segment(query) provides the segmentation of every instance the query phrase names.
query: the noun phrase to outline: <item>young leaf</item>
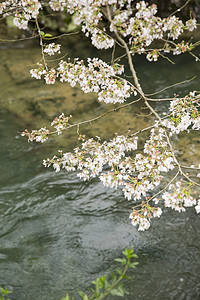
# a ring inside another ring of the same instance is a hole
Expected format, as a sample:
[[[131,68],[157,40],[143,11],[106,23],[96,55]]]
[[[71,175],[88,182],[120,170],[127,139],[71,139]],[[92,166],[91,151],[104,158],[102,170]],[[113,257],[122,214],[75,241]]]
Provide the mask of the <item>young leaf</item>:
[[[116,258],[115,261],[122,263],[123,259],[121,258]]]
[[[88,296],[86,296],[88,295],[83,292],[78,290],[78,292],[82,300],[89,300]]]
[[[131,268],[135,268],[136,266],[137,264],[138,266],[138,262],[132,262],[134,263],[130,263],[129,266]]]
[[[119,286],[121,287],[117,287],[117,288],[110,291],[110,294],[114,296],[124,297],[124,293],[125,295],[123,287]]]
[[[122,270],[119,266],[116,270],[116,272],[120,275],[124,272]]]
[[[47,33],[42,36],[44,37],[52,37],[52,35],[48,33]]]
[[[67,292],[66,296],[61,299],[62,300],[70,300],[69,294]]]
[[[43,37],[45,34],[43,31],[40,31],[39,34]]]

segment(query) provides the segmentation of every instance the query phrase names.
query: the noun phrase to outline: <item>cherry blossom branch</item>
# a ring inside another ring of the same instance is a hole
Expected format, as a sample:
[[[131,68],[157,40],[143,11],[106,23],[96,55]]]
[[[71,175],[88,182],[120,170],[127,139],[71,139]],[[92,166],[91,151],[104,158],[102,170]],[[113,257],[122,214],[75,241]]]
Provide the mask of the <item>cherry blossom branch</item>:
[[[135,84],[137,88],[140,92],[141,96],[143,97],[144,95],[141,89],[136,73],[132,63],[132,59],[130,53],[130,51],[126,43],[120,36],[116,30],[114,33],[118,40],[122,45],[124,49],[125,49],[129,64],[130,68]],[[108,19],[111,24],[113,23],[112,20],[109,5],[108,7],[108,3],[106,6],[107,10],[107,15]]]
[[[200,184],[199,184],[191,179],[185,172],[183,172],[181,165],[178,161],[175,155],[174,150],[171,143],[168,135],[165,129],[165,134],[167,141],[168,144],[170,148],[172,155],[174,159],[174,161],[178,167],[179,169],[180,174],[187,179],[187,180],[195,185],[199,186],[200,188]]]
[[[179,173],[179,169],[178,171],[175,175],[168,183],[164,188],[159,191],[147,200],[147,202],[149,202],[155,198],[159,195],[163,193],[170,185],[171,184],[173,183],[178,176],[180,172]]]
[[[40,43],[42,54],[42,58],[44,65],[45,69],[48,70],[47,64],[45,59],[44,48],[43,39],[41,33],[41,32],[37,18],[36,16],[36,25],[40,39]]]
[[[115,112],[123,108],[127,107],[136,103],[140,101],[142,99],[140,98],[137,99],[129,103],[127,103],[116,108],[109,110],[102,114],[94,118],[87,120],[79,122],[72,124],[67,123],[67,127],[63,127],[62,130],[63,131],[68,130],[75,127],[79,128],[77,130],[78,132],[81,125],[90,124],[93,122],[98,120],[113,112]],[[45,136],[48,137],[49,135],[58,134],[58,131],[50,131],[45,129]],[[27,131],[21,133],[22,136],[32,134]],[[153,127],[154,126],[150,126],[149,128],[148,126],[146,130]],[[142,132],[145,131],[144,129],[140,131]],[[47,139],[46,137],[44,141],[48,140]]]
[[[68,82],[73,88],[77,83],[85,93],[94,92],[98,94],[98,100],[107,103],[123,103],[132,95],[140,94],[138,99],[115,108],[89,120],[81,121],[73,124],[69,123],[71,116],[67,117],[62,114],[51,122],[54,132],[44,128],[33,130],[30,134],[26,129],[22,135],[28,136],[29,141],[43,142],[53,133],[61,134],[65,130],[75,127],[78,134],[80,125],[91,123],[111,113],[144,100],[146,112],[154,116],[154,124],[131,134],[129,130],[127,135],[117,135],[108,141],[101,141],[100,137],[86,139],[80,134],[81,146],[76,148],[71,152],[63,153],[50,159],[44,160],[44,167],[52,166],[57,172],[63,169],[70,171],[79,171],[78,176],[84,180],[88,180],[92,177],[98,177],[104,185],[113,188],[122,187],[125,198],[135,201],[145,199],[140,205],[140,210],[134,210],[130,216],[133,225],[139,225],[138,230],[149,229],[151,217],[160,217],[162,212],[161,208],[150,206],[149,202],[161,193],[165,205],[179,211],[184,211],[184,207],[196,205],[196,199],[191,196],[193,186],[200,186],[184,172],[184,168],[177,159],[172,143],[172,137],[185,130],[200,130],[199,104],[200,96],[194,91],[182,98],[165,98],[153,99],[159,92],[145,95],[136,72],[133,58],[133,54],[145,54],[148,61],[157,61],[159,55],[170,61],[164,54],[170,52],[176,55],[191,51],[198,43],[175,42],[185,30],[193,31],[196,27],[196,19],[192,18],[185,23],[177,17],[173,16],[166,18],[156,17],[157,8],[155,4],[150,5],[144,1],[136,1],[135,11],[132,6],[133,1],[103,0],[94,1],[52,0],[47,2],[53,11],[61,11],[65,10],[74,15],[74,24],[82,26],[82,30],[87,37],[91,37],[92,44],[98,49],[105,49],[112,48],[111,59],[111,65],[98,58],[88,58],[86,63],[78,58],[71,60],[61,60],[58,66],[50,69],[47,64],[46,54],[53,55],[60,52],[60,44],[51,43],[47,45],[43,41],[54,38],[41,31],[39,24],[39,14],[43,3],[37,0],[33,1],[24,0],[19,2],[21,9],[20,13],[15,13],[14,23],[18,28],[26,30],[30,21],[35,19],[37,31],[40,37],[43,64],[38,64],[38,68],[30,71],[33,77],[37,79],[44,78],[46,84],[54,84],[57,77],[62,82]],[[151,102],[170,101],[169,109],[170,115],[163,117],[152,107]],[[124,66],[114,63],[126,55],[133,84],[125,79]],[[157,188],[163,178],[163,173],[167,173],[174,169],[178,172],[170,174],[173,178],[158,192]],[[145,140],[143,149],[137,147],[137,135],[148,130],[150,131],[149,138]],[[0,7],[1,12],[10,3],[14,8],[18,3],[14,0],[1,2]],[[115,59],[115,48],[118,44],[123,50],[123,55]],[[152,42],[157,40],[161,41],[160,49],[149,49]],[[200,212],[200,198],[195,209]],[[107,18],[106,26],[103,18],[103,14]],[[185,7],[189,1],[185,2],[181,9]],[[156,192],[150,199],[146,195],[151,195]],[[179,175],[180,181],[176,180]],[[169,188],[170,192],[165,191]]]
[[[111,65],[114,65],[114,60],[115,62],[114,57],[115,53],[116,43],[114,43],[114,44],[111,57]]]
[[[157,119],[161,122],[161,118],[160,117],[153,108],[152,108],[148,102],[147,98],[146,98],[142,89],[139,83],[139,81],[135,70],[133,65],[132,56],[131,57],[130,51],[126,43],[123,38],[119,35],[117,31],[114,31],[116,37],[120,42],[123,46],[126,52],[130,69],[131,72],[135,83],[135,85],[137,89],[144,101],[146,106],[148,107],[150,111],[154,114]],[[108,19],[111,24],[113,23],[111,16],[110,9],[108,5],[106,5],[107,11]]]
[[[91,123],[100,119],[113,112],[115,112],[123,108],[127,107],[136,103],[140,101],[142,99],[140,98],[137,99],[129,103],[125,104],[113,109],[107,111],[99,116],[96,117],[91,119],[79,122],[78,123],[72,124],[62,130],[67,130],[74,127],[81,127],[79,126],[84,125],[90,123]],[[56,131],[52,132],[49,134],[54,134],[58,132]]]
[[[182,175],[190,182],[199,187],[200,187],[200,184],[190,178],[187,174],[182,171]],[[181,164],[180,167],[181,168]],[[183,169],[181,169],[181,170],[182,170]]]
[[[179,169],[178,171],[174,177],[166,184],[168,185],[165,185],[165,187],[156,193],[152,196],[148,198],[146,198],[145,202],[148,203],[151,201],[159,195],[163,193],[170,185],[171,184],[173,183],[178,176],[179,174]],[[134,209],[141,207],[142,203],[141,203],[137,205],[135,205],[131,208]]]
[[[151,106],[148,102],[148,99],[144,94],[140,85],[134,68],[130,51],[125,41],[121,37],[115,29],[115,35],[120,42],[124,47],[127,56],[130,69],[136,86],[145,103],[145,104],[154,115],[156,117],[160,124],[162,124],[162,121],[160,117],[157,113]],[[173,158],[178,167],[179,170],[177,174],[173,180],[171,181],[174,181],[176,177],[177,177],[179,173],[185,177],[188,181],[199,186],[200,186],[200,185],[192,180],[185,174],[181,168],[181,167],[175,156],[174,151],[172,147],[171,143],[167,134],[166,130],[165,129],[165,133],[167,140],[167,142],[170,148],[172,155]],[[107,4],[107,9],[108,19],[112,25],[112,20],[109,7]],[[135,216],[133,213],[131,216],[131,217],[134,221]]]

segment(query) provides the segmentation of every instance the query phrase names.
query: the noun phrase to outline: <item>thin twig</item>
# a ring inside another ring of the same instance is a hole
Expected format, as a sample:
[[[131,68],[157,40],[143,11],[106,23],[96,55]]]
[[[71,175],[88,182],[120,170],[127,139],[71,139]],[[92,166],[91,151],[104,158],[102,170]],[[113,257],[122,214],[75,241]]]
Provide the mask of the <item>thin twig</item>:
[[[187,166],[180,164],[181,168],[189,169],[194,170],[200,170],[200,168],[196,167]]]
[[[152,98],[147,98],[148,101],[155,102],[169,101],[173,100],[175,98],[156,98],[158,99]]]
[[[73,124],[72,124],[67,127],[63,129],[62,130],[62,131],[67,130],[74,127],[80,127],[82,125],[89,123],[91,123],[104,117],[108,114],[113,113],[111,112],[115,112],[123,108],[127,107],[136,103],[140,101],[142,99],[140,98],[137,99],[129,103],[125,104],[113,109],[107,111],[99,116],[96,117],[88,120],[83,121]],[[56,132],[58,131],[51,131],[49,134],[49,135],[54,134],[58,133]]]
[[[36,25],[40,39],[40,44],[42,52],[42,58],[44,65],[44,66],[46,69],[47,71],[48,69],[47,64],[45,58],[44,50],[44,46],[42,37],[40,33],[40,29],[39,24],[37,18],[36,19]]]
[[[160,93],[166,90],[179,85],[187,83],[195,79],[197,77],[195,76],[192,78],[187,80],[181,81],[183,82],[176,83],[167,87],[163,88],[163,89],[151,94],[145,94],[146,97],[155,95]],[[148,100],[150,100],[149,97]]]
[[[151,125],[140,130],[139,130],[136,132],[130,135],[131,136],[135,136],[141,133],[151,129],[155,127],[155,124]],[[162,117],[161,120],[163,120],[167,118],[169,116],[164,116],[166,117]]]
[[[175,176],[171,179],[165,187],[161,190],[148,199],[147,203],[148,202],[150,202],[152,200],[167,189],[170,185],[177,177],[179,174],[179,169]]]
[[[170,148],[174,161],[178,167],[179,169],[180,174],[187,179],[187,180],[195,185],[199,186],[200,188],[200,184],[199,184],[191,179],[185,172],[183,172],[182,168],[175,155],[174,150],[171,143],[169,139],[169,137],[166,131],[165,130],[165,134],[167,141],[167,142]]]
[[[187,6],[188,3],[192,1],[191,0],[187,0],[184,5],[176,10],[171,14],[168,16],[172,16],[178,12],[179,12],[186,6]]]
[[[40,36],[39,34],[34,36],[24,38],[16,39],[0,39],[1,42],[7,42],[5,43],[10,42],[16,42],[29,40],[34,39]]]

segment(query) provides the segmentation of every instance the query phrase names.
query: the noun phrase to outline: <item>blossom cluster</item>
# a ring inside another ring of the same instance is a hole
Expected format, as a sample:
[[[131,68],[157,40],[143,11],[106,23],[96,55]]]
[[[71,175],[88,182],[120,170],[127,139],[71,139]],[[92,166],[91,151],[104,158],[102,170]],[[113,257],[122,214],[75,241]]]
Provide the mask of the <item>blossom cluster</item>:
[[[52,131],[51,131],[45,127],[38,130],[32,130],[30,133],[26,128],[21,134],[21,136],[27,136],[29,141],[31,142],[35,140],[36,142],[40,142],[42,143],[48,140],[50,134],[52,134]],[[67,115],[67,118],[63,113],[58,117],[57,117],[52,121],[51,126],[55,128],[58,135],[62,134],[62,130],[66,129],[69,125],[69,119],[71,119],[72,116],[70,114],[69,118]]]
[[[63,11],[65,9],[66,5],[66,0],[50,0],[49,3],[50,6],[53,11]]]
[[[132,9],[118,10],[114,16],[110,28],[111,31],[118,31],[125,37],[129,37],[129,43],[133,54],[137,52],[138,54],[144,53],[146,48],[156,39],[163,40],[161,39],[166,38],[174,40],[178,39],[185,29],[192,31],[197,27],[196,20],[192,19],[188,20],[184,26],[183,22],[179,18],[173,15],[163,19],[159,17],[155,16],[157,12],[157,7],[154,3],[150,6],[144,1],[142,1],[136,4],[137,13],[132,17]],[[150,51],[146,58],[151,61],[153,60],[157,60],[159,53],[152,53]],[[174,47],[168,47],[168,51],[172,50],[174,54],[178,54],[177,51],[174,53]],[[191,49],[190,47],[186,48],[181,47],[181,50],[190,51]],[[174,46],[174,42],[172,45]]]
[[[74,153],[62,153],[62,157],[53,157],[52,159],[48,159],[44,161],[44,165],[48,167],[52,165],[58,172],[62,168],[69,170],[81,170],[81,172],[77,175],[87,181],[91,177],[95,177],[99,175],[102,171],[104,166],[108,164],[111,169],[114,169],[115,165],[118,165],[121,159],[125,156],[125,152],[135,150],[137,149],[137,138],[133,137],[117,136],[108,142],[104,141],[103,143],[100,142],[100,138],[98,137],[95,139],[92,138],[83,142],[81,148],[78,147],[74,149]]]
[[[32,19],[32,18],[35,19],[39,13],[39,10],[43,8],[39,0],[18,0],[20,1],[15,0],[12,0],[8,1],[3,1],[0,5],[0,15],[5,13],[6,16],[8,11],[15,11],[14,16],[13,24],[19,28],[20,29],[24,29],[24,30],[28,28],[28,21]]]
[[[174,100],[170,102],[170,107],[169,109],[171,114],[170,119],[163,120],[162,123],[165,127],[169,128],[171,132],[171,135],[175,133],[177,134],[183,131],[192,129],[193,130],[200,130],[200,117],[199,113],[200,99],[200,94],[199,94],[194,91],[182,98],[175,96]]]
[[[135,136],[129,136],[117,135],[111,140],[102,142],[100,137],[93,138],[86,140],[84,136],[78,136],[82,142],[81,147],[75,148],[73,152],[61,152],[61,156],[55,156],[42,161],[45,167],[53,166],[57,173],[62,169],[69,171],[79,171],[77,176],[84,180],[88,180],[92,177],[98,177],[104,186],[112,188],[121,188],[125,198],[129,200],[142,201],[140,209],[133,209],[130,215],[132,225],[138,225],[138,230],[142,231],[149,228],[151,218],[160,217],[162,213],[161,207],[153,207],[148,204],[148,195],[159,186],[163,177],[163,172],[168,172],[176,167],[177,162],[169,146],[167,139],[167,131],[163,128],[159,127],[158,122],[156,122],[148,140],[144,144],[143,152],[139,152],[133,153],[138,149],[137,142],[138,138]],[[200,199],[196,200],[192,195],[192,185],[187,185],[181,181],[177,181],[175,185],[171,184],[168,191],[163,192],[162,198],[166,207],[170,207],[178,211],[185,211],[185,207],[194,206],[198,214],[200,210]],[[26,130],[21,134],[28,137],[29,141],[43,142],[47,140],[51,132],[44,127],[39,130],[30,132]],[[61,134],[63,130],[70,126],[69,120],[72,116],[66,117],[63,113],[52,121],[51,126],[55,128],[57,133]],[[182,104],[180,101],[171,108],[175,115],[178,111],[177,105],[180,104],[180,108],[188,110],[188,104],[195,94],[185,97]],[[155,204],[159,203],[159,199],[155,198]],[[193,107],[193,113],[197,114]]]
[[[69,61],[61,61],[57,69],[51,68],[50,70],[46,69],[40,64],[38,64],[38,69],[33,69],[30,71],[32,76],[37,79],[41,79],[41,76],[44,75],[44,78],[47,84],[54,84],[57,76],[59,77],[61,82],[67,82],[73,87],[78,83],[82,89],[85,93],[94,92],[98,94],[98,100],[107,103],[123,103],[132,94],[137,95],[136,89],[131,85],[124,79],[116,77],[124,72],[124,68],[122,65],[114,64],[112,67],[100,59],[96,58],[90,59],[89,57],[87,60],[87,67],[83,61],[76,58],[73,63]]]
[[[45,75],[47,71],[45,67],[44,68],[43,64],[39,63],[37,63],[37,68],[35,69],[31,69],[30,72],[31,76],[36,79],[41,79],[43,75]]]
[[[185,43],[183,40],[182,42],[177,44],[175,48],[173,49],[173,53],[174,55],[178,55],[185,52],[190,51],[193,49],[193,45],[192,43],[188,44],[190,43]]]
[[[54,84],[56,79],[56,70],[53,68],[49,69],[51,70],[46,69],[48,70],[45,70],[44,77],[46,84]]]
[[[129,200],[134,196],[134,200],[139,200],[143,197],[147,197],[147,192],[151,191],[159,185],[163,177],[160,172],[167,172],[170,170],[174,169],[174,159],[167,143],[164,132],[163,128],[154,128],[151,132],[150,138],[146,142],[144,146],[143,153],[137,153],[133,159],[128,158],[128,164],[127,161],[122,162],[119,166],[122,172],[129,174],[129,179],[126,183],[125,181],[123,190],[125,198]]]
[[[101,7],[107,5],[105,4],[112,5],[116,5],[122,8],[126,4],[130,5],[130,0],[126,1],[120,0],[112,0],[104,1],[106,0],[83,1],[79,1],[67,0],[69,1],[61,0],[50,0],[49,4],[52,10],[57,11],[63,11],[65,8],[69,13],[74,15],[74,20],[73,18],[74,23],[78,25],[82,24],[82,30],[87,36],[91,35],[91,40],[93,45],[100,49],[105,49],[112,48],[114,44],[113,38],[108,36],[105,32],[97,27],[102,19],[103,15],[101,11]]]
[[[73,18],[74,23],[78,25],[82,24],[82,30],[86,36],[91,36],[91,40],[93,45],[99,49],[105,49],[112,48],[114,44],[114,39],[98,26],[103,18],[103,14],[101,8],[106,6],[107,4],[112,6],[123,7],[126,5],[130,6],[130,0],[126,1],[120,0],[107,0],[109,1],[104,0],[82,1],[74,1],[66,1],[66,8],[69,13],[74,15],[74,20]]]
[[[61,45],[59,44],[51,43],[47,45],[45,45],[44,52],[45,53],[49,55],[50,56],[55,54],[56,53],[60,54],[60,49]]]
[[[54,84],[56,80],[56,72],[55,68],[48,69],[48,68],[46,65],[44,68],[44,65],[40,63],[37,63],[37,66],[39,66],[35,69],[31,69],[30,72],[32,77],[36,79],[41,79],[43,76],[46,83],[46,84],[51,85],[49,84]]]
[[[103,101],[107,103],[123,103],[134,91],[136,95],[136,92],[132,86],[125,80],[116,78],[117,75],[121,75],[124,70],[123,66],[120,66],[116,64],[113,66],[111,66],[101,60],[102,59],[94,58],[93,59],[87,58],[88,66],[85,66],[83,61],[76,59],[74,63],[63,61],[61,61],[57,70],[60,77],[60,82],[67,81],[71,86],[75,86],[77,82],[85,93],[94,92],[98,94],[98,100]]]
[[[52,121],[51,126],[55,128],[58,134],[58,135],[62,134],[62,130],[66,129],[69,125],[69,119],[73,117],[70,115],[69,117],[65,117],[64,113],[63,113],[58,117],[57,117]]]
[[[33,141],[35,140],[36,142],[40,142],[42,143],[46,141],[49,137],[50,131],[45,127],[46,128],[42,128],[38,130],[32,130],[30,133],[26,128],[21,134],[21,136],[26,136],[28,137],[28,141],[32,142]]]
[[[160,53],[159,52],[157,49],[153,49],[155,50],[148,52],[148,54],[146,56],[147,60],[152,61],[157,61]]]
[[[136,200],[141,200],[146,197],[148,192],[156,188],[160,183],[163,177],[161,173],[174,169],[175,162],[170,151],[169,151],[164,129],[160,128],[153,128],[149,140],[145,142],[143,153],[138,153],[133,157],[127,156],[127,152],[132,153],[132,151],[137,149],[137,137],[121,136],[117,136],[108,142],[105,141],[102,143],[99,137],[95,139],[84,140],[81,148],[75,148],[73,153],[70,152],[62,153],[61,157],[54,156],[53,158],[44,160],[44,166],[49,167],[52,165],[56,172],[60,171],[63,168],[69,171],[79,170],[78,177],[88,181],[92,177],[98,177],[106,187],[115,188],[121,187],[125,197],[129,200],[133,197]],[[135,225],[139,225],[140,230],[147,229],[148,227],[150,216],[159,218],[162,212],[160,209],[152,207],[150,212],[146,213],[147,208],[143,209],[139,211],[136,217],[136,211],[131,214],[132,224]]]
[[[157,7],[155,4],[149,5],[146,1],[141,1],[136,4],[134,9],[130,0],[92,0],[81,1],[67,0],[50,0],[49,5],[53,11],[62,11],[66,8],[66,11],[74,16],[73,19],[74,23],[78,25],[82,25],[82,30],[86,36],[91,36],[92,45],[100,49],[107,49],[113,47],[115,41],[111,33],[117,31],[121,33],[123,37],[128,37],[131,50],[132,53],[144,53],[146,48],[155,40],[165,38],[175,40],[186,30],[193,31],[197,26],[195,19],[189,19],[185,24],[177,17],[173,15],[163,19],[156,16],[157,11]],[[22,0],[18,1],[14,0],[9,1],[3,1],[0,5],[0,14],[4,13],[8,8],[15,11],[14,24],[21,29],[27,29],[29,19],[36,18],[42,8],[42,1],[36,0]],[[110,6],[112,13],[112,19],[111,21],[105,11],[106,4]],[[110,25],[102,27],[102,19],[107,17]],[[170,48],[176,55],[179,52],[174,50],[174,47]],[[149,54],[146,58],[152,60]]]
[[[144,201],[143,200],[140,210],[133,209],[129,217],[133,226],[139,225],[138,227],[138,231],[142,231],[147,230],[150,226],[150,220],[153,218],[160,218],[160,217],[162,214],[162,209],[159,207],[152,207],[147,203]]]
[[[171,184],[169,187],[169,191],[171,190],[171,192],[169,192],[167,191],[163,193],[162,198],[164,199],[164,203],[166,207],[170,207],[176,211],[180,212],[184,212],[185,211],[185,207],[189,207],[193,206],[197,204],[197,200],[192,196],[192,189],[189,185],[189,184],[186,185],[184,181],[177,181],[176,184]],[[197,211],[198,213],[198,207],[194,207]],[[200,199],[198,200],[199,202],[200,200]]]

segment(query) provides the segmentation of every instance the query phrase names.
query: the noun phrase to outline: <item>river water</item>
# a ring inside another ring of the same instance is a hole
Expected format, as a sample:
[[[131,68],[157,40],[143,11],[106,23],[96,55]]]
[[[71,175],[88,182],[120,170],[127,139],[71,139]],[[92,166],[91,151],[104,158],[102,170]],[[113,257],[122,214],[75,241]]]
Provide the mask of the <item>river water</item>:
[[[192,208],[181,214],[165,209],[161,220],[154,220],[150,229],[143,233],[132,226],[128,218],[132,203],[124,199],[121,192],[103,187],[95,178],[89,182],[80,182],[75,173],[57,172],[42,167],[42,159],[56,152],[60,146],[72,147],[75,143],[72,134],[68,133],[65,138],[42,145],[29,143],[18,134],[24,128],[47,123],[55,115],[60,113],[65,109],[84,119],[103,112],[105,107],[95,102],[93,96],[83,95],[77,88],[74,96],[71,89],[58,85],[50,88],[29,78],[28,69],[39,55],[39,49],[34,45],[25,47],[23,43],[13,47],[0,49],[1,70],[0,85],[1,110],[0,115],[0,155],[1,159],[0,190],[0,286],[13,291],[9,298],[19,300],[59,300],[67,291],[72,294],[78,289],[88,291],[91,286],[90,282],[98,276],[106,274],[109,269],[115,268],[114,258],[119,257],[124,248],[133,246],[139,257],[137,269],[130,272],[131,280],[126,283],[129,294],[124,299],[131,300],[200,300],[200,243],[199,239],[200,229],[200,219]],[[151,65],[141,59],[135,62],[139,74],[145,84],[145,88],[149,93],[176,82],[191,78],[197,74],[198,66],[188,57],[178,59],[176,68],[165,61],[163,69],[158,64]],[[84,128],[89,136],[94,131],[109,137],[111,130],[120,132],[120,127],[131,128],[148,124],[149,120],[141,116],[139,123],[130,108],[127,116],[124,112],[116,113],[115,117],[110,116],[91,128]],[[187,150],[183,160],[198,162],[200,157],[199,144],[199,135],[184,137],[180,147]],[[171,92],[187,93],[191,89],[199,89],[199,79],[197,78],[191,83],[185,83]],[[69,54],[74,52],[73,42],[67,50]],[[168,90],[160,95],[165,96],[171,95]],[[156,108],[164,110],[166,104]],[[83,104],[87,99],[89,102],[88,107]],[[75,99],[76,103],[72,104],[71,98]],[[136,123],[130,125],[131,120]]]

